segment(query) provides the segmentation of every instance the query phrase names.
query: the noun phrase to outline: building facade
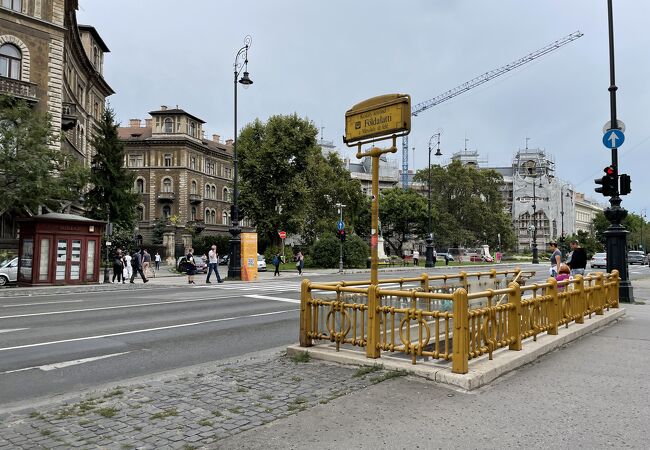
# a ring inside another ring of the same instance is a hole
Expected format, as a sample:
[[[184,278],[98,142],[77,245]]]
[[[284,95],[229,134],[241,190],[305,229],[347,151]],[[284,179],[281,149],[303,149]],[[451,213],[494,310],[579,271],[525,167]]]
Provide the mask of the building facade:
[[[576,227],[576,231],[582,231],[594,234],[593,221],[598,213],[602,213],[606,207],[603,205],[591,199],[586,198],[584,193],[575,193],[576,214],[575,221]]]
[[[222,143],[218,135],[213,135],[211,140],[204,139],[204,121],[177,107],[172,110],[162,105],[159,110],[149,112],[151,117],[143,122],[139,119],[132,119],[127,127],[118,128],[120,140],[125,144],[125,166],[136,173],[134,189],[140,195],[141,201],[138,207],[139,231],[144,243],[151,243],[156,220],[161,219],[167,224],[168,231],[174,231],[176,243],[192,231],[198,231],[208,235],[227,234],[230,225],[231,213],[233,170],[232,139]],[[244,218],[242,226],[249,225]]]
[[[108,49],[95,29],[89,26],[79,26],[76,21],[77,0],[1,0],[0,5],[0,93],[27,101],[35,110],[49,114],[54,135],[64,133],[62,142],[55,144],[57,148],[74,155],[89,167],[91,162],[92,150],[89,144],[95,122],[101,115],[107,97],[114,93],[103,77],[103,58]],[[38,213],[23,211],[0,211],[0,248],[18,249],[16,216]],[[61,205],[61,209],[69,210],[71,205]]]

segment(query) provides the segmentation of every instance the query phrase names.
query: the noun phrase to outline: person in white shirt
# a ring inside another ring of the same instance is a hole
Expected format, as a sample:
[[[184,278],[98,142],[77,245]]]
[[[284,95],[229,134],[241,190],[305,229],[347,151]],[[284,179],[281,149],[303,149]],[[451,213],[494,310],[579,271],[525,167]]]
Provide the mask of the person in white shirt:
[[[212,245],[211,249],[208,253],[208,272],[206,280],[206,284],[210,284],[210,277],[213,271],[215,272],[217,279],[218,283],[222,283],[223,281],[220,276],[218,270],[218,255],[216,245]]]
[[[125,265],[124,269],[127,275],[127,278],[130,279],[133,274],[133,270],[131,262],[132,260],[132,256],[127,252],[126,251],[124,257]]]
[[[155,267],[156,271],[159,271],[160,269],[161,256],[160,256],[159,252],[156,252],[155,257]]]
[[[413,260],[414,266],[419,266],[419,252],[418,250],[414,250],[413,253]]]

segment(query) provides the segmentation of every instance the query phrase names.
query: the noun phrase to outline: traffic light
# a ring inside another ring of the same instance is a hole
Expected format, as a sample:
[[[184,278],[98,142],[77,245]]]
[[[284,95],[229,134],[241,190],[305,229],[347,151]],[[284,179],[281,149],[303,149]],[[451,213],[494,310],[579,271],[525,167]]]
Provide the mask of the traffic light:
[[[620,195],[626,195],[630,193],[631,191],[631,180],[630,176],[626,174],[622,174],[621,176],[620,174]]]
[[[600,193],[604,196],[608,197],[612,196],[616,193],[617,187],[617,180],[614,174],[614,168],[611,166],[607,166],[609,167],[604,168],[605,175],[601,178],[595,179],[595,183],[602,186],[595,188],[595,192]]]
[[[346,232],[343,228],[342,230],[338,230],[338,235],[341,242],[345,242],[346,240]]]

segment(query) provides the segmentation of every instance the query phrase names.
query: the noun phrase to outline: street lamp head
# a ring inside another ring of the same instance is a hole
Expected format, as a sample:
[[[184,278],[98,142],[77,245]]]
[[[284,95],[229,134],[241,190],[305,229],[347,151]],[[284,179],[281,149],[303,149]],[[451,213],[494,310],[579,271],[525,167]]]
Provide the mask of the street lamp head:
[[[435,156],[442,156],[442,154],[439,147],[438,149],[437,147],[437,150],[435,154]]]
[[[239,83],[243,85],[244,88],[248,88],[249,86],[253,84],[253,82],[250,78],[249,76],[249,72],[245,71],[244,70],[243,76],[239,79]]]

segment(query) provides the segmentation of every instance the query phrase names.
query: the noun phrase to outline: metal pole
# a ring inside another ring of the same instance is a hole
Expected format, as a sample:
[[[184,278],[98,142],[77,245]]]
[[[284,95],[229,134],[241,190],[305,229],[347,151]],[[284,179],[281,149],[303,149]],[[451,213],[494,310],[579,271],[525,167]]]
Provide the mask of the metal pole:
[[[339,269],[339,273],[343,273],[343,241],[339,238],[340,244],[340,250]],[[337,202],[335,206],[338,208],[339,216],[339,221],[343,223],[343,209],[346,205]]]
[[[378,177],[379,179],[379,161],[381,153],[378,148],[372,158],[372,204],[371,227],[371,284],[376,286],[378,283],[378,218],[379,210],[378,206],[379,200]]]
[[[110,283],[110,276],[109,263],[110,265],[109,256],[109,247],[110,246],[106,245],[106,263],[104,271],[104,283]],[[110,208],[107,203],[107,221],[105,237],[105,244],[110,238],[109,232],[110,224]]]
[[[428,156],[428,234],[426,240],[426,256],[425,267],[430,268],[435,266],[433,259],[433,253],[434,249],[433,244],[432,221],[431,189],[431,139],[437,136],[437,151],[436,155],[440,155],[440,133],[436,133],[429,139]]]
[[[537,243],[537,235],[536,212],[536,195],[535,191],[536,183],[536,176],[533,180],[533,234],[532,257],[532,263],[537,264],[539,263]]]

